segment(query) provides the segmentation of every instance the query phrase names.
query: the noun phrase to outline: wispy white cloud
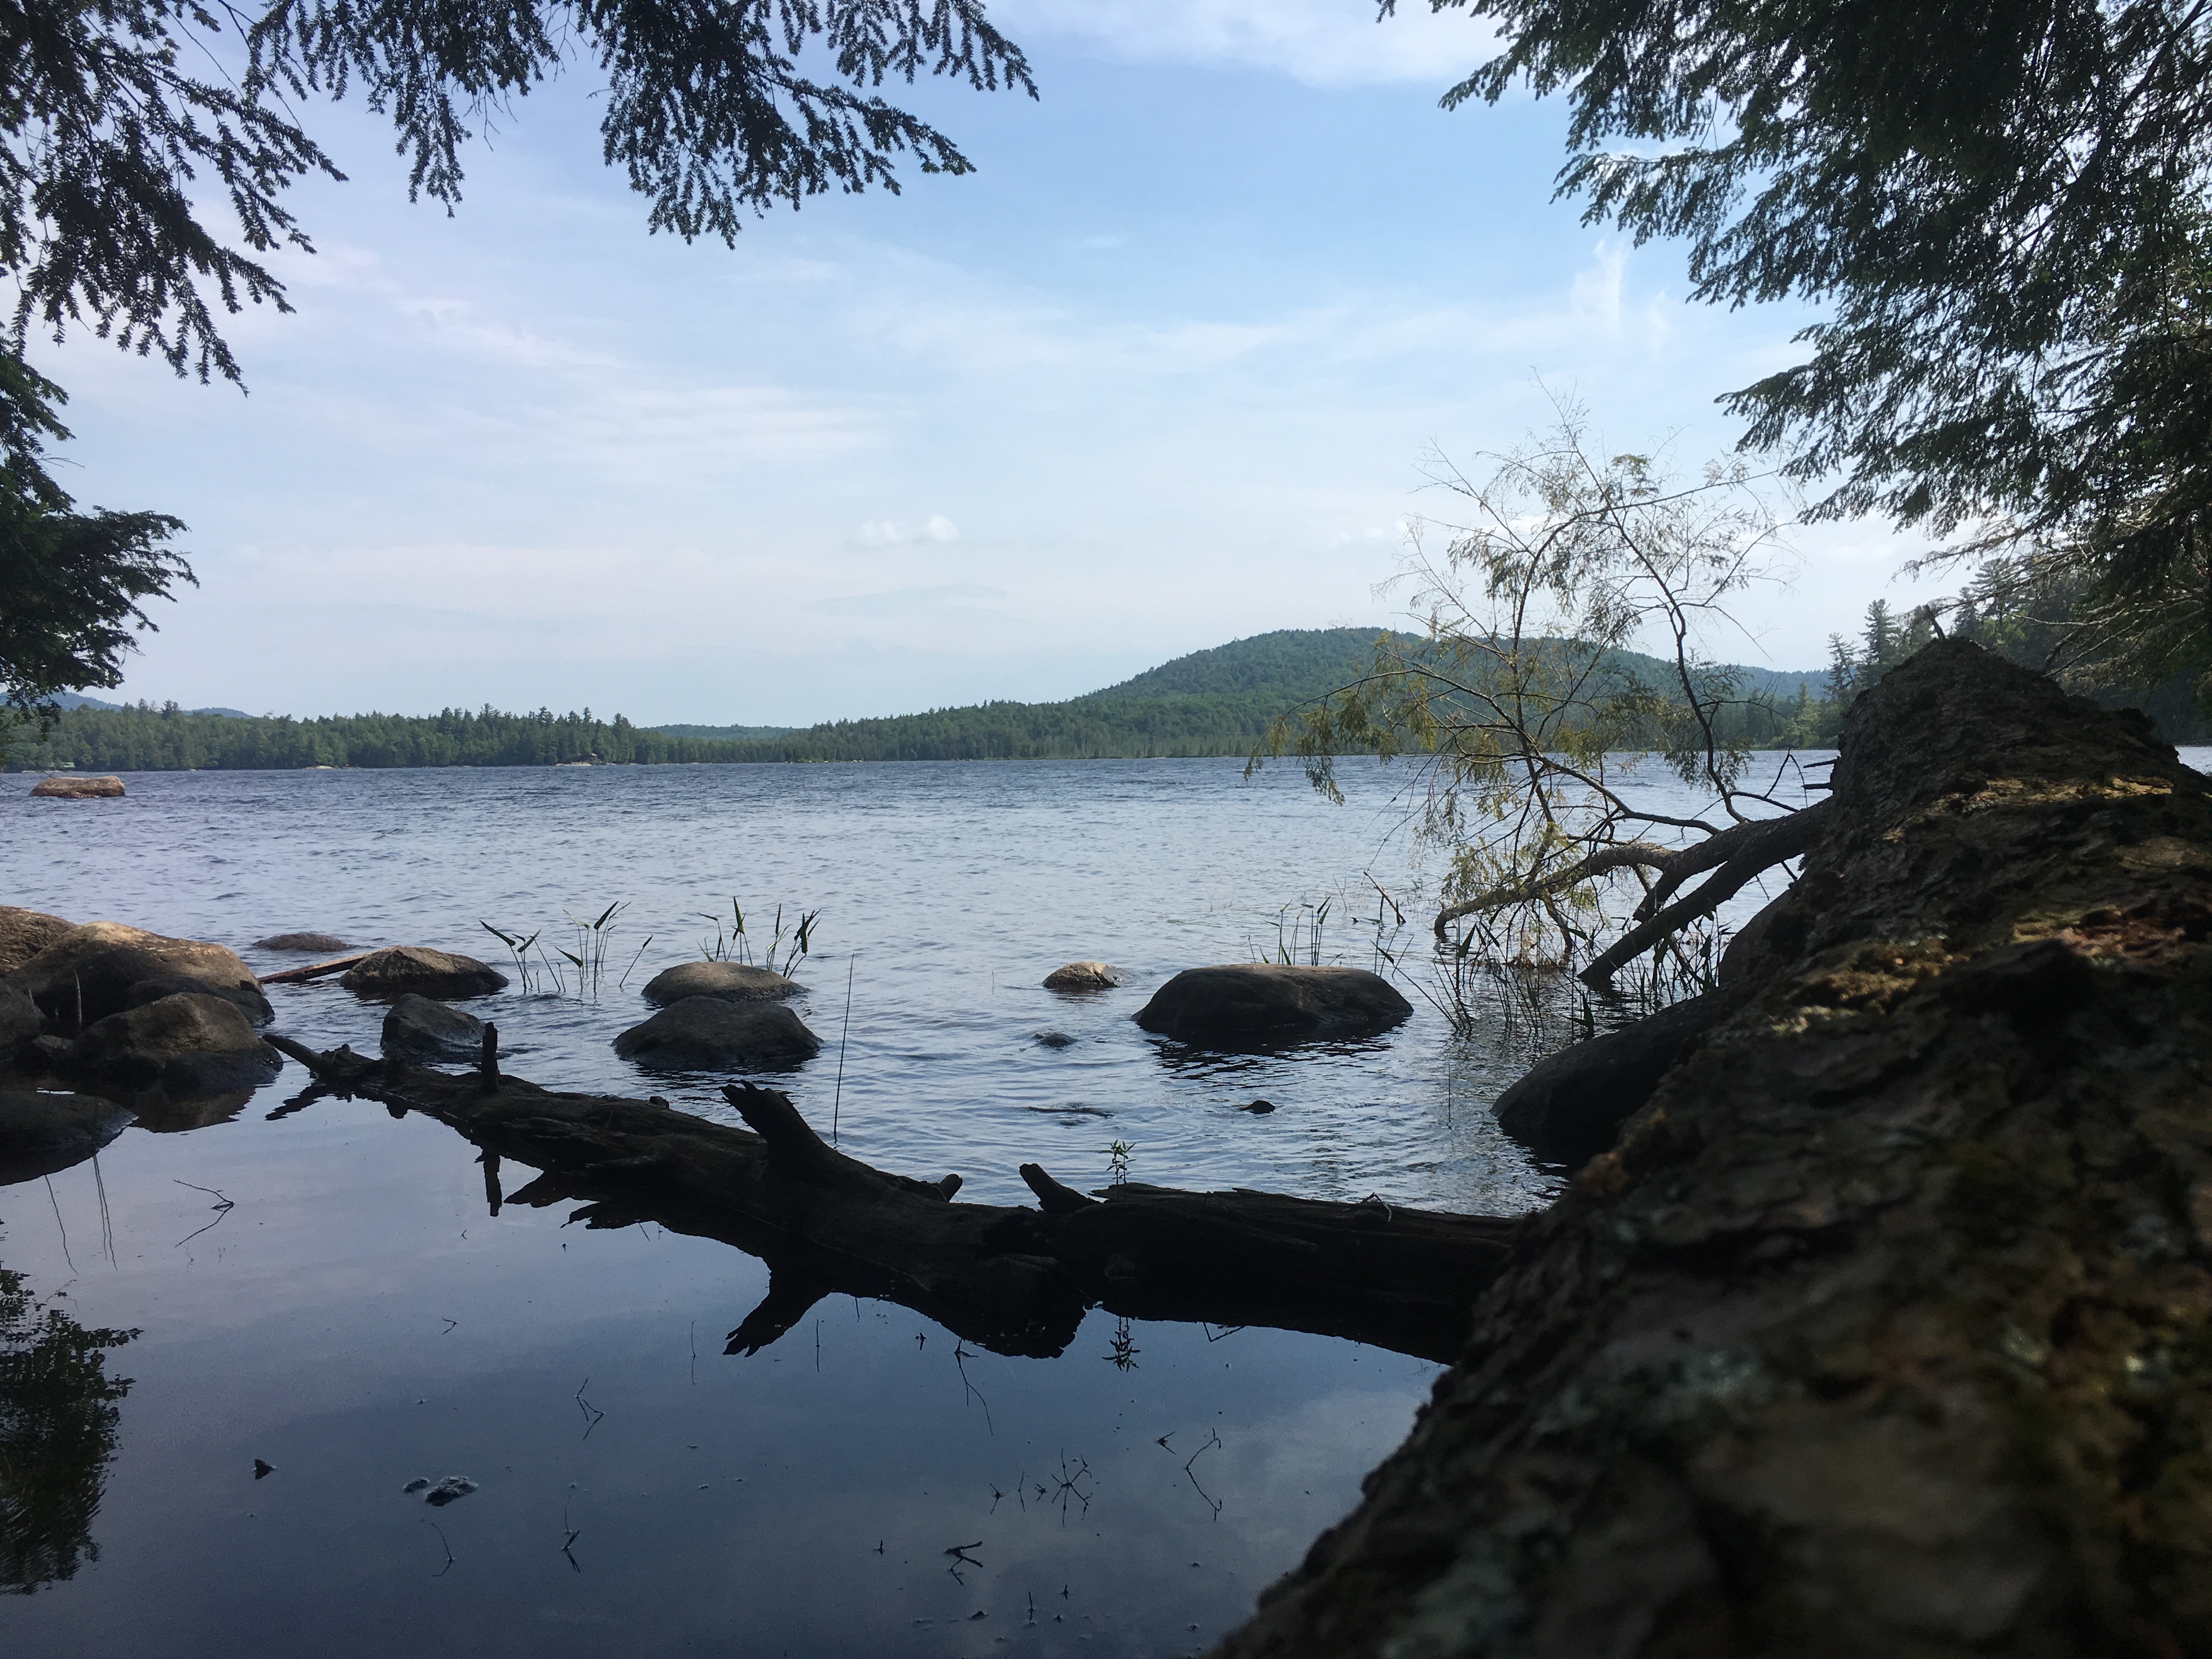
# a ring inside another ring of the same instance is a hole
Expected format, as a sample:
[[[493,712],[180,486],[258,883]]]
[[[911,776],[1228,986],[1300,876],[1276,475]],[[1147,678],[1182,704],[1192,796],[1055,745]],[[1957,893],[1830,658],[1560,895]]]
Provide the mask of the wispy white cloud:
[[[872,519],[864,521],[856,530],[854,538],[861,546],[882,547],[915,543],[950,544],[961,538],[958,526],[941,514],[932,514],[923,520],[911,523],[885,519]],[[919,592],[945,592],[949,590],[915,590]]]
[[[1116,58],[1129,60],[1246,65],[1277,70],[1313,85],[1438,81],[1462,76],[1491,54],[1492,34],[1463,9],[1433,14],[1425,0],[1402,0],[1395,15],[1378,21],[1374,0],[997,0],[993,13],[1018,40],[1054,33],[1076,37]]]

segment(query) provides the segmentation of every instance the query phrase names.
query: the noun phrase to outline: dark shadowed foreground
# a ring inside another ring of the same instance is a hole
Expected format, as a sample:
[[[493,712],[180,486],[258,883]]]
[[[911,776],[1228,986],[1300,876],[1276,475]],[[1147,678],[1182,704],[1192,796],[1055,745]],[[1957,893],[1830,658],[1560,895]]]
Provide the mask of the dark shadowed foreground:
[[[1890,675],[1853,708],[1835,776],[1833,818],[1794,888],[1745,931],[1725,975],[1746,1002],[1668,1073],[1649,1103],[1521,1238],[1476,1305],[1471,1339],[1405,1444],[1367,1480],[1365,1500],[1216,1652],[1222,1656],[1464,1656],[2181,1655],[2212,1650],[2212,814],[2205,785],[2130,714],[2100,712],[1966,644],[1942,643]]]

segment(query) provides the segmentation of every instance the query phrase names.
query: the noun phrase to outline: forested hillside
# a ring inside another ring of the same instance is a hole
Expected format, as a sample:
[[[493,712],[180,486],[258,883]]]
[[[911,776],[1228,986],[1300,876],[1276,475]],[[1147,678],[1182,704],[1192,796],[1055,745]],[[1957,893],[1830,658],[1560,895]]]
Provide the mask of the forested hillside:
[[[1177,659],[1114,686],[1066,702],[1040,704],[1000,702],[908,715],[830,722],[775,735],[734,736],[775,729],[685,726],[641,728],[618,714],[611,722],[582,714],[446,711],[426,718],[373,714],[302,720],[186,712],[174,706],[64,709],[43,738],[26,729],[11,744],[10,769],[137,770],[541,765],[583,761],[628,763],[1201,757],[1249,754],[1276,717],[1357,678],[1370,667],[1377,635],[1371,629],[1273,631]],[[1745,713],[1760,744],[1815,742],[1832,722],[1825,705],[1796,694],[1816,677],[1745,670],[1746,690],[1788,691]],[[1627,656],[1623,662],[1638,674],[1664,672],[1659,659]]]

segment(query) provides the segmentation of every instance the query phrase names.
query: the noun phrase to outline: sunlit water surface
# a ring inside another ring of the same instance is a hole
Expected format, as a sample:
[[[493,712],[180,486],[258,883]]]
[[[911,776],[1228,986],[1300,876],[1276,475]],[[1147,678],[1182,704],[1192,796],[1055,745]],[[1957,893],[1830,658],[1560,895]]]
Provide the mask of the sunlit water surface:
[[[238,1654],[1168,1654],[1210,1643],[1356,1498],[1359,1477],[1404,1435],[1436,1366],[1350,1343],[1278,1331],[1139,1324],[1116,1365],[1112,1320],[1096,1314],[1057,1361],[980,1354],[900,1306],[835,1299],[758,1357],[725,1358],[721,1340],[766,1289],[752,1257],[659,1228],[562,1229],[563,1210],[487,1212],[472,1147],[439,1124],[334,1099],[271,1120],[305,1078],[295,1066],[233,1117],[185,1133],[130,1129],[96,1163],[0,1192],[0,1258],[85,1324],[140,1330],[107,1364],[131,1381],[88,1558],[70,1577],[0,1602],[0,1650],[13,1653]],[[1288,767],[1246,781],[1233,760],[776,767],[132,775],[120,802],[34,802],[20,776],[0,800],[0,902],[232,944],[264,971],[297,962],[246,949],[264,934],[315,928],[362,944],[422,943],[501,960],[481,921],[568,942],[564,921],[623,900],[601,997],[508,992],[470,1006],[501,1024],[508,1070],[552,1087],[647,1094],[731,1121],[715,1078],[650,1079],[613,1056],[611,1038],[646,1013],[636,992],[657,969],[698,955],[737,896],[759,948],[777,906],[821,911],[799,1008],[826,1048],[780,1085],[850,1153],[904,1174],[964,1176],[963,1200],[1025,1201],[1016,1166],[1031,1158],[1079,1187],[1103,1182],[1115,1140],[1136,1180],[1511,1213],[1545,1201],[1558,1180],[1499,1136],[1486,1107],[1541,1041],[1505,1003],[1458,1037],[1410,975],[1414,1018],[1383,1038],[1259,1056],[1196,1055],[1146,1036],[1129,1017],[1178,968],[1272,955],[1328,898],[1320,959],[1375,966],[1376,882],[1405,902],[1409,926],[1381,937],[1420,958],[1422,878],[1391,770],[1347,766],[1347,805],[1325,803]],[[381,1012],[329,983],[270,988],[281,1032],[374,1050]],[[1068,999],[1039,988],[1054,965],[1087,957],[1122,967],[1125,989]],[[479,1490],[438,1510],[401,1489],[453,1473]]]

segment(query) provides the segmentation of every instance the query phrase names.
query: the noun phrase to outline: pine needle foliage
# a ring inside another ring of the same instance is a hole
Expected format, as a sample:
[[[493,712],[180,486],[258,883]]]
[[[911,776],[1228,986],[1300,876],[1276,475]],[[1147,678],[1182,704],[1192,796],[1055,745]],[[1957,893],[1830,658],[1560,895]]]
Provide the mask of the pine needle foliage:
[[[184,526],[168,514],[100,510],[82,514],[44,467],[45,445],[70,436],[57,415],[62,391],[15,357],[0,351],[0,761],[6,759],[9,728],[51,713],[50,698],[61,690],[119,684],[121,656],[131,647],[134,629],[151,627],[142,602],[192,576],[182,556],[164,545]]]
[[[1879,513],[1954,540],[1943,557],[1975,558],[2002,547],[2031,551],[2045,583],[2077,577],[2100,625],[2158,645],[2137,652],[2148,673],[2205,653],[2212,593],[2212,8],[2201,0],[1881,0],[1846,6],[1788,0],[1431,0],[1492,21],[1503,49],[1443,100],[1496,101],[1518,83],[1570,102],[1569,156],[1558,190],[1636,237],[1686,240],[1696,297],[1731,306],[1794,298],[1824,305],[1828,314],[1798,334],[1805,360],[1729,395],[1753,448],[1783,452],[1790,477],[1825,488],[1814,517]]]
[[[200,380],[243,380],[222,322],[252,303],[292,309],[270,254],[313,247],[284,194],[301,177],[344,178],[301,122],[308,98],[356,96],[394,124],[413,195],[453,205],[461,199],[463,149],[535,88],[586,60],[604,77],[603,154],[647,200],[652,230],[732,241],[750,217],[829,191],[897,191],[902,160],[925,173],[965,174],[973,166],[947,136],[880,95],[884,81],[953,76],[980,90],[1036,91],[1024,53],[989,23],[981,0],[270,0],[258,7],[186,0],[0,0],[0,266],[17,294],[0,365],[9,426],[0,528],[7,626],[0,633],[0,696],[20,706],[63,690],[111,685],[139,602],[190,574],[160,544],[179,525],[159,514],[72,515],[34,462],[37,441],[66,435],[50,414],[61,394],[23,361],[33,330],[58,341],[80,328]]]

